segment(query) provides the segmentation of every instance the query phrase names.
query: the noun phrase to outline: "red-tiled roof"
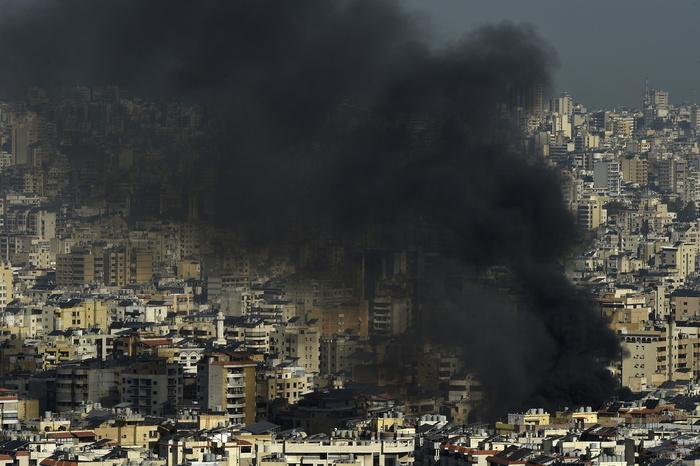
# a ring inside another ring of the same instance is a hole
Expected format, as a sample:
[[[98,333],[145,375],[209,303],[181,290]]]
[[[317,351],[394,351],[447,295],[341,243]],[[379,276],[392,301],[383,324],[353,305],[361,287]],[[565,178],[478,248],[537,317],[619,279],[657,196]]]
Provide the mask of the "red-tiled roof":
[[[168,339],[155,339],[153,340],[143,340],[142,343],[149,346],[155,346],[168,345],[172,344],[172,340]]]
[[[40,465],[45,466],[78,466],[78,462],[76,461],[72,461],[54,460],[48,458],[40,462]]]

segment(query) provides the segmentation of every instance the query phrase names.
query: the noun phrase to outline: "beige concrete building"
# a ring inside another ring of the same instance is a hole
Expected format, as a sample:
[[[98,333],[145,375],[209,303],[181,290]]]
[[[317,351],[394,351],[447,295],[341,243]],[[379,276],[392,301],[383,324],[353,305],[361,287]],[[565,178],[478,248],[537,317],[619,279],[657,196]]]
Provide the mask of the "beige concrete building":
[[[670,300],[671,316],[676,320],[687,320],[691,319],[698,320],[700,319],[700,292],[694,290],[684,289],[680,289],[673,291],[670,295]]]
[[[700,375],[700,355],[696,350],[700,345],[700,324],[696,323],[678,322],[672,320],[652,330],[633,331],[620,334],[622,353],[620,368],[620,379],[622,384],[626,386],[642,386],[646,385],[658,387],[663,381],[696,380]]]
[[[592,230],[597,228],[607,220],[607,211],[602,207],[609,199],[606,197],[592,195],[579,201],[577,209],[577,223],[580,229]]]
[[[166,403],[173,407],[183,402],[183,369],[178,363],[169,363],[163,358],[144,358],[118,368],[116,377],[120,395],[121,403],[130,403],[134,410],[143,415],[162,415],[167,407]]]
[[[150,283],[153,278],[153,268],[154,256],[152,253],[144,252],[134,252],[132,255],[132,270],[131,281],[138,284]]]
[[[632,157],[625,157],[621,158],[622,180],[638,184],[641,186],[648,184],[648,179],[649,175],[648,170],[648,161],[637,156]]]
[[[227,432],[220,432],[216,433],[209,431],[205,432],[195,432],[184,435],[179,433],[162,437],[158,442],[158,456],[165,459],[165,465],[178,465],[187,463],[195,465],[248,466],[261,463],[256,462],[256,436],[249,435],[243,436],[234,436]],[[270,434],[264,436],[269,440]]]
[[[72,363],[60,365],[56,369],[56,408],[58,412],[65,412],[79,409],[80,406],[90,402],[99,403],[105,406],[117,404],[120,400],[116,382],[116,370],[99,364]]]
[[[5,431],[10,430],[18,430],[19,426],[19,401],[17,396],[0,396],[0,428]]]
[[[338,434],[330,439],[320,440],[288,440],[264,442],[258,446],[257,464],[263,464],[271,466],[289,466],[309,463],[322,455],[335,463],[350,463],[356,466],[408,466],[413,464],[414,440],[413,435],[398,436],[390,438],[382,438],[369,440],[356,438],[351,431],[346,438]]]
[[[296,404],[304,393],[309,389],[308,380],[305,370],[301,367],[297,367],[280,365],[280,366],[260,370],[257,374],[257,395],[268,401],[283,399],[290,404]]]
[[[644,296],[636,294],[627,294],[622,296],[618,296],[614,293],[610,292],[604,292],[599,296],[598,301],[601,312],[608,320],[610,326],[613,330],[618,331],[625,329],[629,331],[635,331],[642,330],[646,325],[650,318],[651,310],[647,305],[647,301]]]
[[[13,273],[11,265],[9,262],[4,262],[0,264],[0,309],[4,309],[8,303],[12,301],[13,297]]]
[[[661,259],[660,269],[671,273],[676,274],[681,281],[685,281],[686,277],[696,271],[696,246],[679,242],[677,242],[672,245],[663,247],[660,253]]]
[[[95,257],[90,251],[84,250],[75,250],[70,253],[64,254],[57,254],[56,259],[56,284],[69,287],[80,287],[95,280]]]
[[[177,262],[177,271],[178,277],[185,280],[192,279],[198,280],[201,279],[202,272],[201,267],[201,263],[197,260],[187,259],[185,260],[181,260]]]
[[[146,450],[152,451],[157,447],[158,441],[163,431],[161,431],[157,425],[147,423],[143,416],[137,415],[123,415],[119,419],[113,420],[94,429],[95,435],[100,439],[111,439],[112,442],[124,447],[133,446]]]
[[[298,323],[290,323],[292,324],[276,326],[274,331],[270,335],[270,351],[279,355],[280,359],[288,359],[297,360],[297,365],[304,368],[307,374],[311,375],[319,373],[320,349],[320,333],[316,327],[311,327]]]
[[[348,303],[325,307],[318,307],[312,308],[308,315],[309,319],[316,319],[320,324],[320,330],[322,335],[328,337],[338,334],[342,334],[349,331],[358,336],[365,337],[369,335],[369,305],[367,301],[363,300],[353,303]]]
[[[245,353],[240,354],[232,353],[206,353],[198,364],[197,390],[199,403],[206,412],[225,412],[231,424],[252,424],[256,417],[256,362],[247,358]]]
[[[75,299],[61,304],[54,308],[54,329],[59,330],[65,330],[71,328],[88,328],[97,327],[106,332],[108,325],[108,305],[106,302],[94,300],[81,300]]]
[[[355,366],[361,362],[355,358],[348,357],[358,351],[367,354],[371,352],[370,344],[368,339],[352,335],[335,335],[330,337],[322,336],[320,342],[320,371],[321,375],[331,375],[343,371],[347,374],[352,374]]]
[[[639,330],[641,331],[631,331],[620,336],[622,355],[620,371],[620,379],[623,386],[632,386],[632,379],[642,377],[646,378],[648,384],[657,386],[668,379],[668,362],[669,354],[667,346],[667,336],[664,332]]]
[[[102,268],[103,276],[102,280],[105,285],[109,286],[113,286],[121,288],[126,286],[130,281],[130,271],[128,253],[123,249],[112,249],[103,251],[103,264]]]
[[[105,334],[101,334],[93,333],[84,335],[82,330],[69,330],[46,337],[37,345],[37,349],[42,359],[43,368],[47,370],[56,368],[59,365],[71,361],[78,361],[96,358],[106,358],[109,351],[109,343],[110,337]]]
[[[406,332],[412,322],[412,305],[410,297],[398,293],[386,292],[380,292],[372,301],[370,313],[372,317],[371,322],[372,327],[370,331],[373,335],[381,337],[389,337],[402,334]]]

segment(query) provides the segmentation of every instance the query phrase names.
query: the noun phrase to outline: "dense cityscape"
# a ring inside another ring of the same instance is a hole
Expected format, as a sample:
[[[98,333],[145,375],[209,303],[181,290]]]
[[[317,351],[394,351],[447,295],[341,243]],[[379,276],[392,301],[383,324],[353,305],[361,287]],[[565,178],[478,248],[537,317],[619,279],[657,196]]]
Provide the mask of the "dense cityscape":
[[[419,338],[415,324],[428,326],[420,282],[441,249],[393,232],[365,230],[349,239],[307,232],[290,222],[284,244],[249,240],[247,230],[211,221],[219,205],[204,191],[216,183],[191,183],[193,173],[185,162],[218,125],[203,107],[123,98],[118,87],[64,89],[55,103],[39,88],[28,89],[27,100],[0,104],[2,131],[2,283],[1,410],[6,462],[20,464],[112,462],[258,464],[327,464],[331,462],[406,464],[450,461],[484,464],[574,462],[609,464],[651,463],[661,458],[692,457],[697,440],[700,362],[700,294],[697,281],[698,218],[696,214],[700,111],[694,104],[671,106],[667,92],[646,88],[640,109],[589,112],[565,93],[543,104],[538,85],[529,85],[528,106],[510,107],[510,118],[521,130],[515,144],[559,173],[564,203],[579,227],[577,250],[559,264],[568,280],[584,291],[619,342],[618,354],[601,362],[625,392],[610,392],[595,406],[562,405],[563,399],[543,400],[547,408],[503,406],[495,419],[483,405],[494,396],[470,346]],[[476,288],[471,305],[512,290],[513,273],[503,263],[476,268],[460,278]],[[454,318],[452,323],[491,333],[491,345],[506,345],[495,330]],[[163,166],[176,153],[182,163]],[[217,177],[203,169],[196,178]],[[380,236],[391,233],[391,249]]]

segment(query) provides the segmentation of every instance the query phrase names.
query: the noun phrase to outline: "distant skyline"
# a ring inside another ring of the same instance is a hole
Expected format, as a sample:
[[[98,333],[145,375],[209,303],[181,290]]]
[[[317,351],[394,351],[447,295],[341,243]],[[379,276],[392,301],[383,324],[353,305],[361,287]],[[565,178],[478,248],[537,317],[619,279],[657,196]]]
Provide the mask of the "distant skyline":
[[[516,24],[529,23],[536,27],[538,34],[556,49],[560,65],[553,73],[555,94],[567,91],[575,101],[592,110],[599,108],[640,107],[646,76],[651,88],[668,91],[671,105],[694,101],[700,88],[700,56],[697,21],[700,16],[700,3],[696,1],[661,2],[649,0],[621,0],[617,1],[591,0],[584,2],[560,2],[546,0],[406,0],[404,4],[409,10],[427,13],[435,39],[441,42],[458,39],[461,35],[483,25],[509,21]]]

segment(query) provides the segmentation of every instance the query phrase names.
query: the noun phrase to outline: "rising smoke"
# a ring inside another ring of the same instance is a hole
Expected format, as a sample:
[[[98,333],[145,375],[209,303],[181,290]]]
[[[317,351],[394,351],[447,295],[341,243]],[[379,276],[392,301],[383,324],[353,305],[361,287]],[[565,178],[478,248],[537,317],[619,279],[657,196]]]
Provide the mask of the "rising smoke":
[[[587,301],[559,274],[556,261],[567,251],[575,235],[571,220],[561,204],[559,188],[553,173],[512,149],[510,119],[503,116],[514,88],[524,82],[550,84],[550,73],[556,64],[555,54],[531,27],[506,23],[479,28],[451,45],[433,46],[425,21],[401,9],[398,2],[379,0],[228,1],[134,0],[97,2],[87,1],[5,1],[0,32],[0,91],[13,98],[31,84],[56,92],[63,86],[117,84],[136,96],[222,105],[226,126],[201,163],[216,166],[220,178],[206,191],[216,202],[216,222],[254,225],[272,241],[281,226],[277,219],[299,218],[311,232],[324,228],[356,232],[373,225],[386,233],[390,247],[396,231],[420,230],[418,246],[439,251],[441,259],[430,265],[425,283],[427,333],[441,342],[464,345],[469,366],[480,373],[498,403],[593,404],[610,394],[616,384],[595,358],[615,356],[616,341]],[[509,265],[510,295],[477,286],[470,277],[455,285],[453,270],[478,270],[498,264]],[[202,167],[192,166],[195,176]]]

